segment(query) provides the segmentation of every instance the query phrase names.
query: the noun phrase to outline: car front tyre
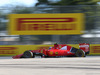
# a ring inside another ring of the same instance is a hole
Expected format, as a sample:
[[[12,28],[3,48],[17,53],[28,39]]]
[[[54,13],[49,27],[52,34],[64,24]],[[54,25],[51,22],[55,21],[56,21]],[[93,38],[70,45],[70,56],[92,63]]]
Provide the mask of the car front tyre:
[[[32,52],[30,51],[26,51],[23,53],[23,57],[26,58],[32,58],[34,56]]]

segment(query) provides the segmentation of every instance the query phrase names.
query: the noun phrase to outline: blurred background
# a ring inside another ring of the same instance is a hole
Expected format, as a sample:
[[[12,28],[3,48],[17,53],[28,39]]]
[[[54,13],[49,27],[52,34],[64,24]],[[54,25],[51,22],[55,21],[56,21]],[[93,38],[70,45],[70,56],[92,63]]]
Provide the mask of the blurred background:
[[[60,44],[72,44],[85,43],[96,44],[100,44],[100,2],[99,2],[100,0],[6,0],[6,3],[4,0],[0,0],[1,4],[0,2],[0,45],[20,45],[41,44],[52,44],[56,42]],[[84,34],[80,35],[8,35],[8,33],[7,26],[9,21],[8,16],[10,14],[33,14],[36,13],[68,13],[84,13],[85,15],[85,30],[81,32],[84,32]]]

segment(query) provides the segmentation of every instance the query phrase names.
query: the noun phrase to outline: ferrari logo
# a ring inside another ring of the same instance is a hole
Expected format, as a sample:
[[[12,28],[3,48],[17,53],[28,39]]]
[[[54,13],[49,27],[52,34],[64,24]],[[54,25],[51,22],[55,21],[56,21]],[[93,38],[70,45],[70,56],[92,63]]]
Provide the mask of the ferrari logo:
[[[53,53],[51,50],[50,52],[51,56]]]
[[[58,52],[55,52],[56,55],[58,55]]]

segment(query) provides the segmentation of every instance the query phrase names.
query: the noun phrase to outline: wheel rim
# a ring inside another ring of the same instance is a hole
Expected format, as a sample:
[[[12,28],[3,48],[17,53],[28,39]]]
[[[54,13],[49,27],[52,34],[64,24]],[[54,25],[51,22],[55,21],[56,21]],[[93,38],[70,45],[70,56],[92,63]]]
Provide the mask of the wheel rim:
[[[32,58],[33,55],[32,52],[28,51],[25,51],[23,55],[25,58]]]
[[[78,50],[76,53],[76,56],[79,57],[84,57],[85,55],[83,51],[82,50]]]

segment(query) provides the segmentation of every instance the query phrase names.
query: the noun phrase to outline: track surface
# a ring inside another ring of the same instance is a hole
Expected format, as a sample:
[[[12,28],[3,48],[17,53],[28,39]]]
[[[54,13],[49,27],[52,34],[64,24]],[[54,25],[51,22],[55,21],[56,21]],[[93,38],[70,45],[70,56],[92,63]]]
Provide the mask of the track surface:
[[[100,56],[89,56],[85,58],[68,58],[70,57],[66,58],[39,58],[23,59],[13,59],[10,57],[0,57],[0,75],[100,75]]]

